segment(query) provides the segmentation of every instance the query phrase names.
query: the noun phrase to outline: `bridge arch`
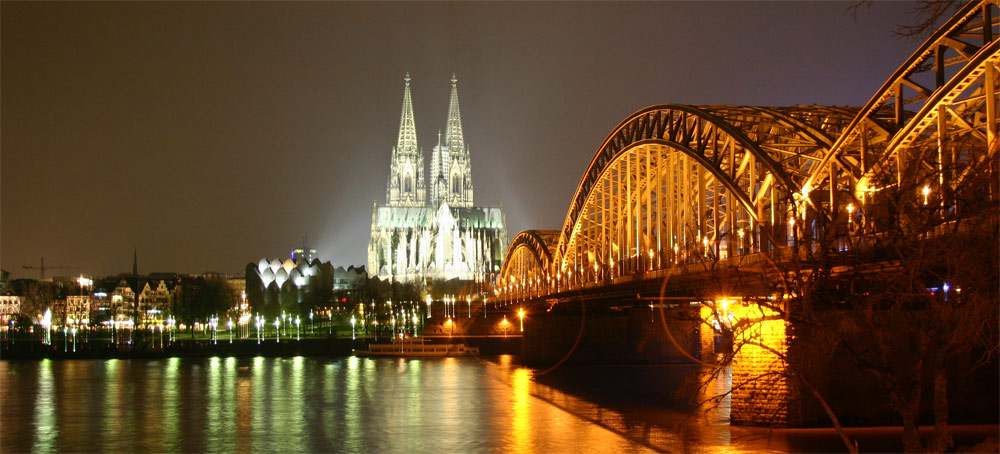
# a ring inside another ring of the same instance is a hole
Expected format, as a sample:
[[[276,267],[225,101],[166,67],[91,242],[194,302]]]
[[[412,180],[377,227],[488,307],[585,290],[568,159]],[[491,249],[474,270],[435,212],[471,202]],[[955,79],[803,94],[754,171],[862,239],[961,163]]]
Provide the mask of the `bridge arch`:
[[[810,167],[824,157],[836,134],[854,115],[849,109],[796,107],[782,108],[719,106],[659,105],[638,111],[619,124],[602,144],[581,180],[567,214],[555,254],[560,280],[581,273],[594,281],[628,272],[678,263],[698,250],[710,256],[728,256],[758,250],[782,236],[801,181],[808,176]]]
[[[810,203],[834,220],[852,213],[856,207],[863,214],[872,194],[890,186],[923,185],[944,205],[949,204],[948,194],[961,188],[965,169],[984,159],[995,159],[998,147],[997,96],[997,76],[1000,59],[1000,35],[997,0],[969,2],[927,39],[886,81],[839,136],[821,162],[812,169],[804,184],[805,189],[822,188],[830,197],[810,198]],[[921,153],[916,150],[936,149],[938,153]],[[848,195],[838,199],[838,194]]]
[[[544,291],[551,282],[554,264],[553,254],[560,232],[556,230],[525,230],[517,234],[512,240],[503,260],[503,266],[497,279],[495,293],[514,291],[521,293],[535,293]]]
[[[524,258],[555,277],[554,290],[560,290],[559,281],[581,284],[693,261],[720,259],[794,244],[799,238],[840,238],[865,225],[865,204],[879,185],[923,184],[924,197],[932,191],[946,208],[946,194],[957,192],[970,168],[987,160],[996,173],[998,148],[997,84],[1000,61],[1000,26],[998,0],[990,0],[966,4],[905,61],[862,109],[818,106],[775,107],[683,105],[655,105],[634,113],[617,125],[598,149],[578,184],[547,266],[526,248]],[[508,254],[512,262],[517,262],[513,243]],[[505,263],[501,276],[514,277]],[[1000,187],[994,180],[991,190],[994,198]],[[895,183],[885,181],[885,174],[895,177]]]

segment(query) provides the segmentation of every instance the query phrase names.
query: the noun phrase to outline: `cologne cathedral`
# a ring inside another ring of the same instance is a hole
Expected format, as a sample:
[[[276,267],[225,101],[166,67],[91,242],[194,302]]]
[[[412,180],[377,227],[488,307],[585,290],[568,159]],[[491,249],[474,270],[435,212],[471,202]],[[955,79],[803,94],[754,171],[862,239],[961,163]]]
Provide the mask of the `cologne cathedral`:
[[[408,282],[425,282],[432,280],[490,281],[500,268],[507,244],[504,208],[474,206],[470,153],[464,139],[460,113],[456,77],[452,76],[448,114],[443,136],[439,133],[431,156],[429,172],[425,171],[423,153],[418,144],[410,87],[410,76],[406,74],[401,117],[397,143],[392,152],[385,205],[375,204],[372,218],[371,237],[368,249],[368,271],[381,279]]]

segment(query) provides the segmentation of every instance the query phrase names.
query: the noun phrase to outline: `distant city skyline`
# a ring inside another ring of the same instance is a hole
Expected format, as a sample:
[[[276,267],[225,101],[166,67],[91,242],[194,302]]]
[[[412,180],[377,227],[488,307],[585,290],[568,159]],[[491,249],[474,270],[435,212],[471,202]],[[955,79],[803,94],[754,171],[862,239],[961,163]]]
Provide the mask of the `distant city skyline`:
[[[321,259],[337,265],[365,265],[373,202],[384,200],[391,150],[398,133],[400,80],[407,71],[412,76],[413,93],[420,147],[428,153],[447,110],[448,79],[454,72],[461,81],[465,139],[472,145],[477,204],[505,206],[509,237],[526,228],[560,228],[580,176],[607,134],[630,113],[652,104],[863,105],[913,49],[914,43],[891,37],[895,25],[911,21],[908,3],[878,3],[852,17],[845,3],[427,3],[225,3],[64,3],[2,3],[0,98],[0,265],[15,278],[39,276],[22,265],[72,266],[46,275],[108,275],[131,271],[135,249],[140,272],[241,273],[246,264],[263,257],[287,256],[307,236]]]

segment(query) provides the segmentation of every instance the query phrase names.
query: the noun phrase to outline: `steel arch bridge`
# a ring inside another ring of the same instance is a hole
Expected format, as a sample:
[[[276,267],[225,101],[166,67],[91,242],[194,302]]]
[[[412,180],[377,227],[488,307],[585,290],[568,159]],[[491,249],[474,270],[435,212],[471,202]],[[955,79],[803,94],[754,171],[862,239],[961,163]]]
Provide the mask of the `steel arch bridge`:
[[[655,105],[636,112],[617,125],[598,149],[576,189],[561,231],[523,231],[513,239],[493,289],[497,295],[540,296],[587,284],[611,283],[618,278],[693,263],[730,258],[787,247],[813,237],[875,229],[867,212],[874,194],[890,186],[915,186],[943,207],[976,165],[997,159],[997,75],[1000,52],[997,0],[968,3],[916,50],[861,109],[816,106],[770,107],[683,105]]]

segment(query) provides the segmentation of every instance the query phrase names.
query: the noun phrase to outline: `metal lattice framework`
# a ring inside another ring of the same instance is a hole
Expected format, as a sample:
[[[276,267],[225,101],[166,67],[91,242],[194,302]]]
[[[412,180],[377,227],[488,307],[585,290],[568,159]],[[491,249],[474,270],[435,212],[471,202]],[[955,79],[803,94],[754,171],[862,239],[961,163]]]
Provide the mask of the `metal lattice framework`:
[[[911,56],[862,109],[810,106],[775,108],[736,106],[658,105],[638,111],[621,122],[601,145],[580,181],[553,249],[531,231],[522,232],[512,243],[497,283],[497,293],[541,294],[588,282],[594,283],[681,264],[726,258],[788,246],[805,236],[822,235],[816,217],[823,216],[834,224],[851,222],[843,212],[864,216],[865,194],[875,189],[870,182],[891,172],[898,182],[921,182],[928,175],[934,175],[943,200],[947,188],[961,185],[963,170],[997,153],[996,74],[1000,53],[995,0],[966,5]]]
[[[820,202],[815,198],[802,198],[834,220],[857,205],[863,212],[868,194],[882,190],[872,181],[878,176],[895,175],[895,184],[927,181],[928,189],[943,199],[962,183],[963,171],[973,164],[997,153],[997,66],[1000,61],[1000,37],[997,27],[997,1],[969,2],[962,8],[911,55],[876,93],[839,137],[823,160],[813,168],[802,189],[803,196],[818,187],[830,195]]]
[[[552,269],[554,249],[559,239],[560,231],[556,230],[527,230],[519,233],[514,237],[503,260],[505,276],[500,279],[509,291],[511,287],[518,288],[529,286],[536,288],[542,287],[542,281],[551,282],[551,274],[547,271]]]

